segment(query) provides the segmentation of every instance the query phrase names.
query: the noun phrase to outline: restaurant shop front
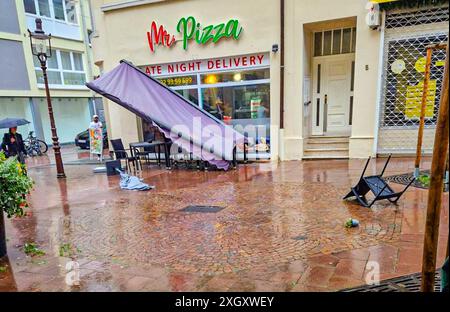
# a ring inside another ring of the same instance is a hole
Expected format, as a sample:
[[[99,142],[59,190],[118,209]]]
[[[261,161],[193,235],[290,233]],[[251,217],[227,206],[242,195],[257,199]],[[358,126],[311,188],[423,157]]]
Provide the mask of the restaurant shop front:
[[[194,104],[205,110],[220,120],[231,126],[242,134],[246,134],[253,143],[250,152],[257,152],[260,159],[270,159],[270,56],[267,52],[256,54],[172,63],[142,66],[141,69],[167,86],[174,90]],[[144,139],[152,135],[145,130],[150,128],[143,120],[143,135]]]
[[[365,0],[279,0],[185,0],[175,1],[153,0],[138,1],[132,0],[93,0],[92,5],[96,28],[92,39],[96,65],[105,73],[118,65],[121,59],[126,59],[188,100],[249,137],[254,144],[250,153],[256,153],[259,159],[288,160],[323,158],[362,158],[386,152],[387,141],[390,145],[390,152],[409,152],[404,146],[415,145],[413,134],[418,122],[405,111],[415,111],[410,106],[418,100],[402,98],[401,87],[397,90],[387,87],[384,78],[392,67],[388,47],[391,30],[385,30],[385,24],[393,14],[409,14],[409,23],[417,15],[417,25],[411,25],[415,29],[430,29],[414,36],[445,38],[448,33],[448,6],[446,15],[438,12],[439,20],[432,16],[424,27],[422,15],[441,6],[395,10],[391,12],[377,11],[381,16],[379,25],[368,24],[367,15],[372,12]],[[111,138],[121,138],[125,144],[148,139],[151,131],[149,125],[132,113],[105,99],[105,113]],[[386,101],[398,103],[395,110],[397,120],[408,119],[407,123],[400,122],[389,128],[385,127],[386,116],[392,108]],[[394,26],[401,33],[409,33],[409,25]],[[412,88],[416,83],[407,79],[403,82]],[[417,58],[427,52],[416,49]],[[386,138],[393,133],[398,142]],[[428,133],[432,133],[432,122],[430,118]],[[405,56],[413,46],[404,48]],[[441,36],[431,36],[437,31]]]

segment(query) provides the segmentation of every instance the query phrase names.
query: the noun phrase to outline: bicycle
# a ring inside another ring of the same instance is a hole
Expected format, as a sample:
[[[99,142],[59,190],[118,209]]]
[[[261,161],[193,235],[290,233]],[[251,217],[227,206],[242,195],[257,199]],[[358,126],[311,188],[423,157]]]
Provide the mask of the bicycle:
[[[33,135],[34,131],[30,131],[28,136],[24,141],[25,148],[28,156],[34,156],[36,155],[41,156],[47,152],[48,150],[48,145],[43,141],[38,139]]]

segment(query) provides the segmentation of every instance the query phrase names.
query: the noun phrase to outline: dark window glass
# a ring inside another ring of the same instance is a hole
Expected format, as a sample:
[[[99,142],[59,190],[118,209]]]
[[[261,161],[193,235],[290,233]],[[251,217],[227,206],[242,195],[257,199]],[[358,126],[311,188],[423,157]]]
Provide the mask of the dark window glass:
[[[314,35],[314,56],[321,56],[322,54],[322,32],[316,32]]]
[[[342,53],[350,53],[351,49],[350,44],[351,46],[351,28],[347,28],[343,30],[342,50]]]
[[[75,2],[71,0],[65,0],[65,4],[67,17],[67,22],[77,24],[77,16],[76,11]]]
[[[320,98],[317,98],[316,107],[316,126],[319,126],[320,122]]]
[[[351,52],[355,52],[356,45],[356,41],[357,37],[356,28],[353,28],[352,31],[352,45]]]
[[[199,103],[198,97],[198,93],[197,89],[185,89],[183,90],[176,90],[177,94],[178,93],[188,100],[194,104],[198,105]]]
[[[319,94],[321,90],[321,64],[318,64],[317,75],[317,93]]]
[[[25,12],[33,14],[36,14],[36,9],[34,0],[23,0],[24,4]]]
[[[323,55],[330,55],[332,51],[332,31],[326,31],[324,32],[323,49]]]
[[[340,54],[341,52],[341,38],[342,32],[339,28],[339,30],[334,30],[333,33],[333,54]]]
[[[55,19],[61,20],[65,20],[63,3],[61,2],[64,0],[53,0],[53,4],[54,10]]]
[[[49,0],[38,0],[39,12],[40,16],[51,17],[50,10]]]
[[[352,95],[350,98],[350,104],[349,119],[349,125],[352,125],[353,109],[353,102],[354,98]]]
[[[202,93],[203,109],[207,111],[219,119],[232,126],[237,131],[243,134],[246,133],[256,145],[252,147],[260,151],[264,151],[269,152],[270,148],[270,84],[261,84],[259,85],[224,87],[218,88],[214,87],[210,88],[202,88]]]
[[[352,61],[351,72],[351,91],[354,91],[355,75],[355,61]]]

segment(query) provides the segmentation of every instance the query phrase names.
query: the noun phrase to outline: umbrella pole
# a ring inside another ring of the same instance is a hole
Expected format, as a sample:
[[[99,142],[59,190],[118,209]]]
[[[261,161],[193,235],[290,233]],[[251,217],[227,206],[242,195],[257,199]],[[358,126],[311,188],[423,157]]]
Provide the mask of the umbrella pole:
[[[447,45],[446,60],[444,71],[444,78],[441,92],[441,96],[438,119],[436,127],[435,142],[433,152],[430,184],[428,196],[427,215],[425,228],[425,232],[423,253],[421,290],[424,292],[433,292],[434,288],[439,231],[440,216],[443,190],[443,185],[445,166],[447,161],[446,157],[449,141],[449,109],[448,102],[449,90],[448,88],[449,52]]]

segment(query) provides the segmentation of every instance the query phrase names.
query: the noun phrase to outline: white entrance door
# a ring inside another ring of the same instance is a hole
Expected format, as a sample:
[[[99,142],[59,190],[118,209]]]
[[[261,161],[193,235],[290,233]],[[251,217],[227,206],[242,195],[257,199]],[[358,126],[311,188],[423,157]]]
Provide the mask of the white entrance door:
[[[312,114],[312,135],[326,135],[331,136],[336,135],[349,136],[351,132],[353,101],[354,59],[354,54],[346,54],[331,56],[315,57],[313,63],[314,68]]]

